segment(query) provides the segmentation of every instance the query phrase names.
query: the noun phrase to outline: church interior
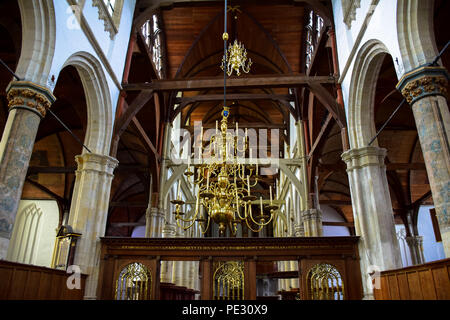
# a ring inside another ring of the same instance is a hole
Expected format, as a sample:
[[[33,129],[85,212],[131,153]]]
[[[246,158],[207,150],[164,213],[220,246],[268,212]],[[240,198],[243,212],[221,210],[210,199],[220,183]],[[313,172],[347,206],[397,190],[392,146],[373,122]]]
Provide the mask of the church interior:
[[[86,300],[450,300],[450,115],[448,106],[450,3],[445,0],[222,0],[218,1],[158,0],[8,0],[0,2],[0,259],[0,300]]]

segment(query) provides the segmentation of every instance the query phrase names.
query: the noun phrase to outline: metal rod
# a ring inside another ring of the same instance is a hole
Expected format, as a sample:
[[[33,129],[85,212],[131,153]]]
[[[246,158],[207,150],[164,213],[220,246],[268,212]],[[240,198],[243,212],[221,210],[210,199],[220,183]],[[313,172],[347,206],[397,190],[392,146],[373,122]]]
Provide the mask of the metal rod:
[[[92,153],[79,139],[56,115],[50,110],[52,109],[48,109],[48,110],[63,127],[76,139],[79,144],[83,147],[90,153]],[[0,62],[17,80],[22,81],[24,80],[20,78],[4,63],[4,62],[1,58],[0,61]]]
[[[52,116],[70,133],[82,147],[83,147],[90,153],[92,153],[90,149],[85,146],[75,134],[63,123],[61,119],[60,119],[52,112],[50,108],[46,111],[49,111]]]
[[[436,65],[438,60],[439,60],[450,44],[450,41],[448,41],[439,54],[434,60],[431,64],[432,65]]]
[[[397,107],[388,119],[383,125],[377,133],[372,139],[369,143],[368,145],[371,146],[372,143],[376,140],[379,135],[384,129],[390,121],[395,115],[402,106],[406,101],[406,99],[403,99],[399,106]]]
[[[379,135],[384,129],[390,121],[395,115],[401,107],[406,101],[406,99],[403,99],[399,106],[398,106],[388,119],[383,125],[377,133],[371,140],[368,145],[370,146],[376,139]],[[438,60],[439,60],[449,46],[450,45],[450,41],[449,40],[440,52],[433,61],[428,65],[431,66],[437,65]]]
[[[226,82],[227,64],[227,41],[228,40],[224,39],[224,107],[226,107]],[[225,0],[225,6],[224,11],[225,9],[224,16],[224,33],[227,33],[227,0]]]
[[[21,81],[24,79],[22,79],[16,75],[2,59],[0,59],[0,63],[14,76],[17,80]]]

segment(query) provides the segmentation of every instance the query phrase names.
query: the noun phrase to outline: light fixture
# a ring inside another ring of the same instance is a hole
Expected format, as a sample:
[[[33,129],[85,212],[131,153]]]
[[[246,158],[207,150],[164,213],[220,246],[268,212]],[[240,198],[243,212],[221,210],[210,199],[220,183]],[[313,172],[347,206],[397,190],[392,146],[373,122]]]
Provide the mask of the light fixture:
[[[249,229],[255,232],[259,232],[272,221],[278,206],[274,204],[272,186],[270,186],[270,202],[265,207],[261,196],[258,200],[252,193],[252,188],[256,186],[260,177],[258,176],[259,168],[257,159],[253,160],[252,148],[249,148],[249,141],[247,129],[243,135],[239,135],[238,123],[235,123],[235,130],[228,130],[228,118],[230,114],[230,109],[226,104],[226,77],[228,68],[224,68],[224,101],[221,122],[216,121],[216,130],[209,143],[204,148],[203,143],[203,126],[200,133],[200,144],[196,141],[193,147],[198,149],[198,159],[192,159],[189,155],[187,169],[184,173],[187,179],[189,186],[193,186],[195,196],[195,206],[190,215],[182,212],[182,206],[187,205],[180,197],[180,183],[178,183],[177,199],[171,201],[175,206],[174,214],[179,227],[187,230],[197,224],[204,235],[211,225],[211,220],[219,226],[219,236],[225,236],[227,227],[232,235],[236,235],[238,224],[246,224]],[[230,66],[231,70],[237,70],[238,76],[240,71],[236,67],[245,65],[245,60],[238,61],[238,56],[228,55],[226,50],[228,37],[226,30],[226,8],[225,10],[225,32],[223,36],[224,48],[223,66]],[[245,49],[239,45],[241,51],[240,57],[246,57]],[[209,158],[203,159],[203,152],[209,153]],[[252,206],[259,206],[259,210],[253,212]],[[250,63],[242,71],[249,72]],[[227,62],[229,57],[235,57],[235,61]],[[250,160],[244,159],[247,155]],[[227,8],[227,0],[224,7]]]

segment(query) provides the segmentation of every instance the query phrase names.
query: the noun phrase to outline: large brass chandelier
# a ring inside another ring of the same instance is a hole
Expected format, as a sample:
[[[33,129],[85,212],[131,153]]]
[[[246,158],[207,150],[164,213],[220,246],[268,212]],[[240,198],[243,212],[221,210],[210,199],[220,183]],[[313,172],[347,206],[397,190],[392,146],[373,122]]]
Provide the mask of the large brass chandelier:
[[[235,124],[236,131],[228,129],[228,118],[230,114],[230,109],[226,104],[226,77],[228,68],[224,68],[224,102],[220,127],[217,120],[215,133],[211,138],[208,145],[203,146],[203,126],[200,135],[200,143],[195,143],[194,148],[198,148],[198,159],[192,159],[189,155],[187,169],[184,173],[190,188],[194,189],[195,199],[195,205],[189,215],[181,210],[187,204],[180,197],[180,183],[178,187],[177,198],[170,202],[175,205],[174,214],[179,227],[186,230],[194,226],[197,221],[200,231],[204,234],[209,230],[212,221],[219,225],[219,236],[225,236],[228,227],[232,236],[236,235],[238,228],[238,224],[246,224],[249,229],[255,232],[259,232],[273,220],[274,214],[278,207],[273,202],[272,188],[270,185],[270,202],[264,206],[262,197],[258,199],[252,192],[252,188],[258,184],[259,176],[258,162],[253,160],[252,150],[249,146],[249,138],[246,129],[244,135],[239,135],[238,123]],[[222,66],[226,66],[228,58],[226,48],[228,37],[226,33],[226,0],[225,2],[225,32],[223,36],[224,44],[224,54]],[[241,61],[236,61],[236,65],[242,65]],[[250,65],[243,71],[248,73]],[[210,157],[202,159],[204,153]],[[247,155],[251,161],[244,159]],[[259,209],[252,208],[259,205]],[[238,55],[234,58],[239,60]]]

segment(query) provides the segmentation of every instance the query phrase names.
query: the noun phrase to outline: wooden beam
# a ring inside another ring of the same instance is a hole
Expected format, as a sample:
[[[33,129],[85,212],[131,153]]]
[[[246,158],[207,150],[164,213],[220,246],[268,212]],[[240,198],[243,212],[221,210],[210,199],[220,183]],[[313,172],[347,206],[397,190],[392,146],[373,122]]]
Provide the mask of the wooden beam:
[[[321,87],[321,84],[336,84],[336,78],[328,76],[307,76],[303,74],[280,74],[278,75],[265,75],[245,77],[231,77],[227,79],[227,88],[231,89],[235,88],[275,88],[279,87],[284,88],[288,88],[299,87],[309,85],[309,86],[317,84]],[[153,90],[156,91],[195,91],[207,89],[222,89],[224,84],[223,78],[217,77],[210,78],[200,78],[165,80],[155,80],[150,83],[121,84],[125,91]]]
[[[279,100],[294,101],[294,95],[287,95],[265,94],[257,94],[241,93],[239,94],[227,94],[227,100]],[[191,97],[175,98],[175,104],[187,104],[199,102],[222,101],[224,98],[223,94],[219,94],[215,95],[200,95]]]
[[[141,125],[139,121],[136,117],[133,117],[132,120],[133,123],[140,134],[143,140],[147,146],[154,154],[158,160],[159,161],[161,160],[161,156],[160,155],[153,144],[150,139],[146,133],[144,129]]]
[[[325,87],[324,88],[319,81],[315,81],[313,82],[309,82],[308,85],[311,91],[320,102],[333,116],[333,117],[341,128],[346,127],[346,120],[344,112],[342,107],[338,104],[336,100]]]
[[[49,195],[62,204],[68,204],[68,201],[55,193],[49,189],[42,185],[28,178],[27,177],[25,181],[31,184]]]
[[[148,207],[148,203],[146,202],[128,202],[122,201],[124,202],[110,202],[109,207],[128,207],[133,208]]]
[[[129,124],[132,118],[136,116],[136,114],[140,111],[143,106],[149,102],[153,95],[155,91],[151,90],[144,89],[139,94],[133,101],[129,106],[124,100],[124,103],[127,107],[124,113],[120,118],[116,120],[116,124],[114,129],[115,133],[114,136],[119,136],[125,131]]]
[[[323,124],[321,129],[309,153],[309,156],[311,156],[315,151],[318,145],[325,139],[327,134],[331,128],[330,124],[333,117],[331,113],[327,116],[325,123]]]
[[[324,226],[341,226],[350,227],[354,227],[354,223],[342,222],[331,222],[323,221],[322,224]]]
[[[415,170],[422,171],[426,170],[426,167],[424,163],[390,163],[386,164],[386,171],[408,170]],[[346,167],[345,163],[341,162],[343,163],[338,162],[340,163],[328,164],[319,164],[319,167],[325,169],[333,171],[345,171]]]

